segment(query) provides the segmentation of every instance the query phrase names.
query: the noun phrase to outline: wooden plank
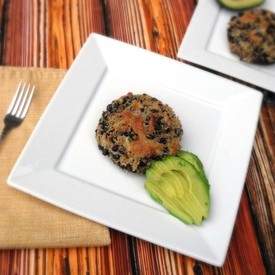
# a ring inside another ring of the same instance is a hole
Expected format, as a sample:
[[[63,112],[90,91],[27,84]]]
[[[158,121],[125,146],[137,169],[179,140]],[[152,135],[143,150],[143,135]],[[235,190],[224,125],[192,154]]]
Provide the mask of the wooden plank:
[[[93,32],[104,33],[104,23],[102,13],[102,6],[99,0],[85,1],[48,1],[46,8],[47,12],[47,21],[51,23],[46,27],[47,47],[46,51],[47,61],[46,65],[51,67],[66,68],[70,65],[83,44],[90,33]]]
[[[33,0],[26,0],[22,1],[10,0],[8,7],[8,12],[7,16],[9,20],[6,28],[4,46],[4,64],[23,66],[32,66],[68,68],[71,63],[88,36],[92,32],[103,33],[105,28],[102,13],[102,6],[99,0],[77,0],[67,1],[41,0],[37,1]]]
[[[111,230],[111,236],[112,242],[109,247],[95,248],[88,248],[87,251],[88,269],[91,274],[99,275],[100,274],[106,274],[111,275],[115,274],[119,275],[120,274],[131,274],[130,258],[129,253],[129,248],[127,242],[127,236],[117,231]],[[85,274],[84,272],[80,274]]]
[[[141,240],[136,239],[136,247],[138,255],[138,267],[140,274],[193,274],[193,267],[195,263],[195,260],[168,250],[163,248]]]
[[[10,261],[11,265],[10,264],[11,268],[11,269],[10,273],[13,274],[18,274],[20,269],[20,260],[21,256],[20,258],[21,251],[17,250],[13,250],[15,251],[11,251],[12,255],[12,260]]]
[[[53,263],[54,257],[54,249],[46,249],[45,254],[46,254],[45,259],[44,266],[45,264],[45,274],[52,275],[54,274],[54,267]]]
[[[4,0],[0,0],[0,62],[2,61],[3,47],[4,34],[5,30],[6,20],[5,15],[6,5],[4,5]]]
[[[82,274],[87,274],[89,271],[88,263],[88,259],[87,248],[79,248],[77,252],[78,254],[79,269],[79,273]]]
[[[256,225],[256,229],[259,237],[259,242],[262,248],[262,252],[268,272],[271,274],[275,274],[275,240],[274,236],[275,214],[275,136],[274,126],[275,114],[275,108],[264,104],[262,108],[258,130],[256,136],[249,170],[246,183],[246,188],[250,200],[250,204],[253,211],[253,217]]]
[[[249,203],[248,198],[246,193],[244,191],[242,198],[241,203],[232,238],[226,261],[222,269],[216,269],[216,270],[228,275],[233,273],[240,274],[265,274],[265,270],[264,266],[260,252],[259,247],[254,228],[255,227],[251,226],[252,222],[251,212],[249,210]]]
[[[54,253],[53,258],[53,274],[58,274],[62,275],[64,274],[63,271],[62,260],[62,256],[63,250],[61,249],[54,249],[53,252]]]
[[[117,274],[115,275],[124,274],[132,274],[131,264],[130,253],[128,243],[127,235],[124,234],[120,232],[113,230],[111,230],[111,238],[112,242],[110,247],[107,252],[105,257],[103,258],[107,258],[107,254],[108,252],[108,257],[111,263],[112,263],[109,274]]]
[[[36,264],[35,268],[36,272],[37,275],[44,275],[45,273],[45,263],[44,265],[45,259],[45,251],[46,253],[45,249],[37,249],[36,252],[36,259],[35,264]]]
[[[108,16],[108,20],[110,35],[118,39],[171,57],[176,57],[177,50],[190,19],[196,2],[192,0],[186,1],[176,0],[172,1],[166,0],[134,0],[130,1],[110,0],[106,4],[106,8]]]
[[[12,265],[13,263],[13,259],[11,257],[12,251],[10,250],[0,250],[0,274],[7,275],[9,275],[11,272]]]
[[[3,10],[4,0],[0,0],[0,22],[2,22],[2,18]]]
[[[36,263],[36,253],[35,249],[31,249],[27,252],[29,252],[28,261],[27,265],[29,266],[29,273],[27,274],[32,275],[36,275],[36,269],[35,271]]]

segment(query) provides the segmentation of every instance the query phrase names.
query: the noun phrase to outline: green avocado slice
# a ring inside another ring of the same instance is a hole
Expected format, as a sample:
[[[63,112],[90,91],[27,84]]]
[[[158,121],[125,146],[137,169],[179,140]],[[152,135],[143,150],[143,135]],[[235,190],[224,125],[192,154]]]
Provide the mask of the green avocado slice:
[[[187,213],[193,220],[193,224],[201,224],[203,218],[203,214],[205,211],[203,205],[192,191],[191,188],[190,183],[183,174],[177,171],[167,172],[169,173],[164,174],[160,182],[164,182],[165,184],[170,186],[174,186],[176,195],[171,198],[171,200],[173,203],[175,216],[179,215],[183,211]],[[166,205],[164,199],[164,206]],[[182,194],[182,196],[179,195]]]
[[[202,162],[200,160],[196,155],[190,152],[186,151],[181,151],[176,155],[180,158],[188,162],[194,166],[195,168],[199,173],[207,185],[209,186],[208,180],[205,174]]]
[[[219,3],[223,6],[230,9],[235,10],[241,10],[255,7],[260,5],[265,1],[263,0],[218,0]]]
[[[169,195],[165,201],[163,201],[163,197],[165,197],[165,192],[163,192],[159,186],[154,184],[154,183],[147,181],[146,184],[146,188],[148,192],[155,201],[162,205],[167,209],[169,213],[183,221],[188,224],[192,224],[195,222],[194,221],[190,215],[184,210],[182,208],[182,211],[177,211],[177,207],[174,207],[174,202],[176,201],[172,201]]]
[[[151,167],[146,172],[146,177],[145,188],[154,200],[162,205],[173,215],[188,224],[193,224],[200,225],[204,219],[208,217],[210,203],[208,181],[206,182],[201,176],[199,172],[192,164],[181,158],[173,156],[169,156],[160,161],[155,161]]]
[[[181,163],[181,159],[177,157],[172,156],[168,156],[163,159],[159,161],[155,161],[151,164],[150,168],[146,170],[146,178],[153,181],[158,181],[162,174],[171,170],[176,170],[181,168],[180,161]]]

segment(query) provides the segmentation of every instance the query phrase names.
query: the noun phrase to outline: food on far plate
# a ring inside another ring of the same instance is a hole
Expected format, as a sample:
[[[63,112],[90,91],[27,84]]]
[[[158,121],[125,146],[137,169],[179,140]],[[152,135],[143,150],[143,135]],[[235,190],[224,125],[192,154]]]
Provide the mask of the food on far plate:
[[[169,211],[169,213],[186,223],[200,225],[204,219],[208,218],[210,205],[210,196],[209,191],[210,187],[201,162],[198,157],[191,153],[182,151],[175,156],[168,156],[158,161],[154,161],[146,172],[146,178],[145,187],[153,199],[159,203]]]
[[[106,111],[103,112],[98,124],[96,131],[96,137],[99,149],[115,163],[121,167],[130,171],[138,173],[144,173],[146,169],[150,164],[152,160],[160,159],[165,156],[170,155],[174,155],[180,150],[183,131],[180,121],[171,108],[157,99],[146,94],[135,94],[130,93],[117,99],[108,105]]]
[[[260,64],[265,65],[275,63],[275,13],[266,10],[258,9],[256,10],[249,10],[241,13],[237,16],[233,16],[230,21],[228,29],[228,39],[231,52],[239,56],[241,60],[250,63]]]
[[[255,7],[260,5],[265,1],[263,0],[218,0],[219,3],[223,6],[230,9],[235,10],[241,10]]]

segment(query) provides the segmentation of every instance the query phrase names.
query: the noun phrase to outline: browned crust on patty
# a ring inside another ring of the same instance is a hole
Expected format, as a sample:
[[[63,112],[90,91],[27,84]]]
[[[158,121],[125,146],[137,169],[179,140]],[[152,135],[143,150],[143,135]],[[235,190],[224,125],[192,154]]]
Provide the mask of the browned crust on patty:
[[[228,36],[229,44],[231,52],[239,56],[241,60],[249,63],[262,64],[271,64],[275,62],[275,14],[270,11],[259,9],[255,10],[249,10],[241,13],[237,16],[233,16],[230,21],[228,31]]]
[[[167,155],[174,155],[180,150],[180,146],[182,134],[182,128],[179,120],[169,106],[146,94],[136,95],[130,93],[119,98],[107,106],[107,110],[103,112],[96,130],[96,137],[99,148],[104,155],[108,155],[113,161],[121,167],[133,172],[144,173],[152,160],[160,158]]]

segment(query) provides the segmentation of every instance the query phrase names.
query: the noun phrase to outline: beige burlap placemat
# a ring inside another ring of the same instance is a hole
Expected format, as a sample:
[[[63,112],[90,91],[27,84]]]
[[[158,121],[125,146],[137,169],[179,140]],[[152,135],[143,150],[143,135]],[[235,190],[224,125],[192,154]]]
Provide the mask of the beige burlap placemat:
[[[20,80],[24,80],[29,81],[37,87],[36,93],[34,97],[28,114],[25,120],[21,126],[11,131],[4,141],[0,145],[0,248],[45,247],[93,246],[106,245],[110,243],[109,231],[106,227],[69,213],[7,186],[6,181],[8,175],[17,158],[50,99],[64,75],[66,71],[54,69],[18,68],[4,67],[0,67],[0,127],[3,126],[2,120],[17,86]]]

